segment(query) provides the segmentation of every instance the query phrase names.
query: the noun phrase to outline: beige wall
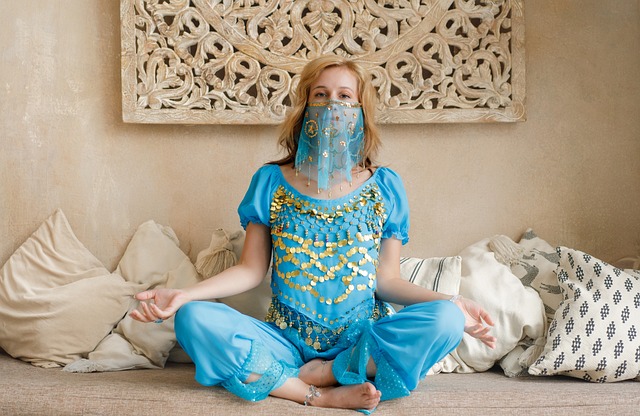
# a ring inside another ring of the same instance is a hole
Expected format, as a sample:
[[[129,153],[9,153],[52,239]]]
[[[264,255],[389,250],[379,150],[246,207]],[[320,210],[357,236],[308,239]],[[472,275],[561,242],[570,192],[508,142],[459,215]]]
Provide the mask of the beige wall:
[[[380,159],[403,175],[412,205],[412,239],[403,254],[421,256],[452,255],[481,238],[503,233],[517,239],[528,226],[550,242],[581,249],[609,261],[640,252],[640,62],[640,1],[634,0],[607,2],[596,0],[526,0],[527,122],[515,124],[471,124],[382,126],[386,144]],[[119,1],[113,0],[34,0],[3,2],[0,30],[1,69],[0,74],[0,265],[58,206],[64,210],[78,237],[110,268],[114,267],[138,224],[150,219],[174,227],[184,251],[193,257],[207,245],[214,228],[239,228],[236,209],[253,171],[262,163],[276,156],[275,128],[260,126],[173,126],[124,124],[121,120],[120,77]]]

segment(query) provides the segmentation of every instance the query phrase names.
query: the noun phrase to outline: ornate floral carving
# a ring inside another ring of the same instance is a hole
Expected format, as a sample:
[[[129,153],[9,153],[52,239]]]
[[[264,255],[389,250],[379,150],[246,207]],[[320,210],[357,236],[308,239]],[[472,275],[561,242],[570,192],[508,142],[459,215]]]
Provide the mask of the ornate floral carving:
[[[307,61],[323,54],[334,53],[358,60],[371,71],[380,99],[379,122],[386,123],[461,122],[480,121],[524,121],[524,31],[523,0],[187,0],[121,0],[122,36],[123,116],[129,122],[166,123],[273,124],[281,121],[291,100],[290,91],[296,85],[299,72]]]

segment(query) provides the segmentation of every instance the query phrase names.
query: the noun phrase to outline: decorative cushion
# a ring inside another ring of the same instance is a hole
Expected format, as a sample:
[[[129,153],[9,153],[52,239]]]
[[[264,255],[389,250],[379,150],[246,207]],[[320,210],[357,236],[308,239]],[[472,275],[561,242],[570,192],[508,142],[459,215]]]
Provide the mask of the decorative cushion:
[[[210,246],[206,249],[198,253],[195,265],[196,269],[202,278],[208,278],[213,276],[236,264],[240,257],[244,243],[246,232],[242,229],[237,230],[233,233],[228,233],[224,228],[213,230]]]
[[[62,210],[57,210],[16,250],[0,271],[0,346],[12,356],[42,367],[56,367],[75,361],[92,351],[126,313],[132,301],[132,296],[141,289],[140,285],[127,282],[119,275],[110,273],[101,263],[75,236]]]
[[[519,279],[512,273],[509,267],[497,261],[489,246],[490,239],[486,238],[468,247],[458,254],[462,259],[462,269],[459,293],[465,297],[475,300],[489,312],[495,324],[490,332],[497,338],[496,349],[491,349],[478,340],[465,333],[463,339],[457,349],[445,359],[443,366],[447,372],[479,372],[488,370],[503,357],[528,339],[535,341],[544,336],[545,326],[544,309],[539,295],[532,288],[523,286]],[[510,370],[509,373],[517,373],[517,370]]]
[[[423,287],[439,292],[452,295],[458,294],[460,284],[462,260],[460,256],[454,256],[452,257],[437,257],[424,259],[412,257],[403,257],[400,261],[400,271],[401,277]]]
[[[563,299],[549,328],[547,340],[543,353],[529,369],[531,375],[548,375],[561,374],[594,382],[611,382],[637,378],[640,373],[640,278],[631,275],[583,252],[563,247],[558,247],[559,263],[556,272]]]
[[[114,371],[143,368],[163,368],[176,342],[173,316],[159,324],[139,322],[126,315],[109,335],[88,355],[88,359],[78,361],[66,366],[64,370],[70,372]],[[122,275],[126,280],[137,283],[143,290],[160,287],[181,288],[195,284],[199,281],[197,272],[190,260],[180,249],[178,239],[170,227],[162,226],[153,221],[147,221],[138,227],[117,267],[116,272]],[[138,306],[137,301],[132,303],[130,310]]]
[[[402,257],[400,260],[400,274],[402,278],[418,285],[434,291],[452,295],[458,294],[461,272],[461,258],[458,256],[450,257],[419,258],[415,257]],[[391,303],[396,311],[405,306]]]
[[[521,281],[523,285],[531,287],[538,292],[543,302],[548,323],[552,322],[556,310],[562,300],[562,296],[555,272],[559,259],[554,247],[536,235],[532,229],[528,229],[523,235],[518,243],[523,249],[522,255],[510,264],[511,270]]]

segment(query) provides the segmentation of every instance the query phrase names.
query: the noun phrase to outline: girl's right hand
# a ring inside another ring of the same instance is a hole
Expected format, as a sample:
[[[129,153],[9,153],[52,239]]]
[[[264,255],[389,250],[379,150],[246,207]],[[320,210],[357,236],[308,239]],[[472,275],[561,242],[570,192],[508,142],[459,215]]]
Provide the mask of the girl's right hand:
[[[158,289],[153,289],[138,293],[133,297],[140,301],[138,308],[131,311],[130,315],[132,318],[141,322],[155,322],[167,319],[174,315],[179,308],[181,306],[189,301],[188,297],[184,291],[177,289],[171,289],[162,288]]]

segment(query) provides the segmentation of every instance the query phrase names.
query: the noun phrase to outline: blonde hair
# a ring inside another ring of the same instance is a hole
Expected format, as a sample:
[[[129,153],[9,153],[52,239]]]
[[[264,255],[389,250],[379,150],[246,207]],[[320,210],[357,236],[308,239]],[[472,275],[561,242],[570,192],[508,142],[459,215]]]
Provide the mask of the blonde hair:
[[[368,72],[360,65],[354,61],[335,55],[326,55],[311,61],[305,65],[300,75],[292,108],[281,125],[278,143],[286,151],[286,156],[270,163],[282,165],[294,162],[298,146],[298,141],[311,86],[325,69],[333,67],[346,67],[356,78],[358,83],[359,101],[361,103],[364,117],[364,130],[363,163],[364,167],[368,168],[372,166],[381,143],[379,132],[375,122],[375,114],[377,101],[376,92],[371,83],[371,78]]]

